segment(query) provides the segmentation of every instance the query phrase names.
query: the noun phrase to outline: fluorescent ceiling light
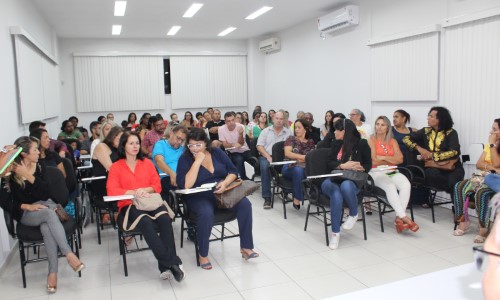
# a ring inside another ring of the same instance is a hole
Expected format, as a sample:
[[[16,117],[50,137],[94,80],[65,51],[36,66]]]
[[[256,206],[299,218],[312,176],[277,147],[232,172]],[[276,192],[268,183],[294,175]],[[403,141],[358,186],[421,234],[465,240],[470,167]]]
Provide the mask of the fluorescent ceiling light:
[[[184,13],[183,17],[185,18],[189,18],[193,17],[204,4],[198,3],[193,3],[188,10]]]
[[[254,12],[245,18],[245,19],[250,20],[256,19],[256,18],[272,9],[274,7],[272,7],[265,6]]]
[[[120,35],[121,33],[122,25],[113,25],[112,28],[112,35]]]
[[[228,28],[219,33],[218,36],[224,36],[230,33],[236,29],[238,28],[235,27],[228,27]]]
[[[125,14],[126,7],[127,3],[127,1],[115,1],[114,16],[124,16]]]
[[[169,30],[167,34],[168,36],[172,36],[176,34],[181,28],[181,26],[172,26],[170,30]]]

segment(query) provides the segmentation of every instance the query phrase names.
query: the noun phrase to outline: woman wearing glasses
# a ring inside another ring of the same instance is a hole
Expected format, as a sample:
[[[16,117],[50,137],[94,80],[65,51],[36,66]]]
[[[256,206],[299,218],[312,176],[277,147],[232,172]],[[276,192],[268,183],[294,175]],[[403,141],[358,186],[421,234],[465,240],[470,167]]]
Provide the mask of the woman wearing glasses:
[[[334,124],[334,129],[335,141],[333,141],[329,152],[327,164],[330,170],[350,170],[362,172],[368,172],[371,168],[372,164],[370,152],[370,148],[366,140],[362,139],[355,125],[352,121],[344,119],[339,119]],[[349,216],[342,226],[343,229],[348,230],[353,228],[358,218],[358,200],[357,196],[359,189],[352,180],[348,180],[332,181],[327,179],[323,181],[321,187],[322,193],[330,197],[331,219],[332,232],[330,239],[329,248],[333,250],[338,248],[340,236],[340,227],[344,201],[349,209]]]
[[[399,164],[403,161],[403,157],[397,141],[393,138],[390,121],[386,116],[379,116],[375,123],[375,133],[370,137],[369,144],[371,149],[372,165],[372,169],[370,172],[376,186],[384,190],[388,201],[396,213],[395,225],[398,233],[409,229],[415,233],[420,227],[406,215],[406,209],[409,202],[411,191],[411,185],[406,176],[396,171],[382,171],[376,168],[382,166],[395,166]]]
[[[371,135],[373,131],[371,126],[369,124],[365,123],[366,119],[364,113],[360,110],[356,108],[354,109],[353,109],[349,115],[349,119],[356,125],[356,127],[360,134],[362,139],[364,139],[368,140]]]
[[[180,189],[187,189],[197,187],[203,184],[218,182],[214,191],[209,191],[184,195],[185,199],[190,211],[196,215],[197,223],[197,236],[199,248],[199,261],[202,269],[209,270],[213,268],[208,258],[209,244],[209,240],[214,220],[214,212],[216,208],[216,199],[213,193],[222,193],[230,183],[232,183],[237,177],[238,171],[229,158],[220,148],[212,148],[210,141],[204,131],[195,127],[188,133],[187,140],[187,147],[185,153],[180,157],[177,168],[177,184]],[[240,251],[243,258],[248,259],[259,257],[259,254],[253,251],[252,218],[252,209],[250,201],[245,197],[235,206],[231,210],[236,211],[240,237]]]

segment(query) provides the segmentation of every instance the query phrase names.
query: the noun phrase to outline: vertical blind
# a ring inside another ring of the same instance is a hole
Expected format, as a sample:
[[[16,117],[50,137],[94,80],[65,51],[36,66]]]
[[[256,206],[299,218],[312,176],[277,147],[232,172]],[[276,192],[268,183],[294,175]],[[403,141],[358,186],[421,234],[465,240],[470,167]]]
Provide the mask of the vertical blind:
[[[500,17],[497,16],[444,28],[444,52],[443,75],[445,79],[443,83],[443,105],[451,109],[460,138],[462,149],[466,151],[468,146],[473,143],[487,143],[488,134],[494,119],[500,117]]]
[[[222,107],[247,106],[247,71],[246,56],[171,56],[170,63],[172,94],[172,109],[198,108],[211,106],[218,107]]]
[[[439,63],[439,32],[432,32],[424,34],[399,39],[370,45],[371,59],[371,101],[438,101]]]
[[[153,110],[165,108],[163,58],[152,56],[74,56],[74,64],[77,111],[82,112],[114,111],[121,110],[125,111],[138,110]]]

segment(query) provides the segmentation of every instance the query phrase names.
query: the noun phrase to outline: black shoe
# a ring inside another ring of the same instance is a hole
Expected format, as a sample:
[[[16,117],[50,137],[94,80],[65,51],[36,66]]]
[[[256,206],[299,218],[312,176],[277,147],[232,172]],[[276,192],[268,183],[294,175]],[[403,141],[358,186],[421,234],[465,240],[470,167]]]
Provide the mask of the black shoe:
[[[179,265],[171,265],[169,269],[172,273],[176,281],[179,282],[183,280],[185,276],[185,274],[184,272]]]
[[[264,199],[265,201],[263,207],[264,209],[268,209],[272,208],[271,202],[270,198],[266,197]]]
[[[302,205],[298,204],[293,203],[293,207],[297,210],[300,210],[301,206]]]

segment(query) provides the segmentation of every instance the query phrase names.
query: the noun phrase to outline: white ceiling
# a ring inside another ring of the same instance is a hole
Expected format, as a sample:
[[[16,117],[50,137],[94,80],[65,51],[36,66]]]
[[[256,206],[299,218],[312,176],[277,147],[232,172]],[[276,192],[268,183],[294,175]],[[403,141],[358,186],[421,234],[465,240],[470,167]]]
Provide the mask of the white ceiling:
[[[113,16],[114,6],[114,0],[32,0],[46,19],[55,29],[58,36],[65,38],[147,38],[190,39],[246,39],[276,32],[308,20],[314,20],[318,17],[345,4],[342,0],[174,0],[128,0],[126,12],[124,17],[117,17]],[[205,3],[200,11],[192,18],[181,18],[191,3]],[[271,6],[275,8],[255,20],[245,20],[244,18],[263,6]],[[183,26],[175,37],[167,37],[166,32],[174,25]],[[120,36],[111,36],[111,29],[114,24],[122,24],[122,32]],[[230,26],[238,28],[225,37],[217,37],[218,33]]]

